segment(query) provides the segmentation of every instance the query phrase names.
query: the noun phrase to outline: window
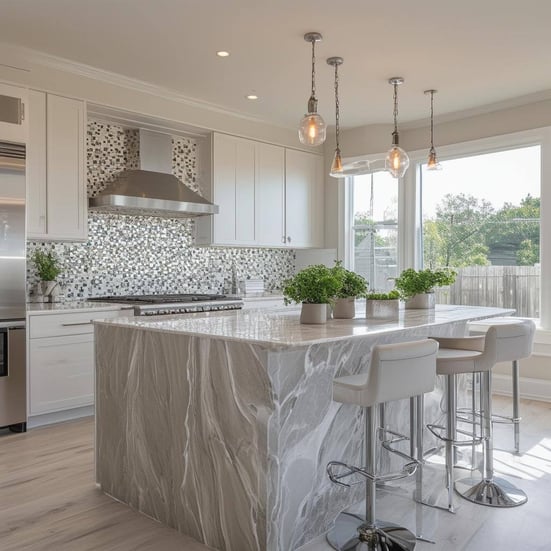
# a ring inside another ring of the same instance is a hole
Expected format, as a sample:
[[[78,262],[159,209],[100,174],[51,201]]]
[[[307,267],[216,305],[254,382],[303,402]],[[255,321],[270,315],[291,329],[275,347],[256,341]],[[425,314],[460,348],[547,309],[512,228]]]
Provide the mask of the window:
[[[441,161],[443,171],[427,171],[423,164],[420,171],[422,243],[423,263],[426,268],[452,267],[458,272],[457,282],[450,288],[438,291],[437,302],[515,308],[517,315],[539,318],[540,272],[540,225],[541,147],[537,145]]]
[[[390,176],[387,172],[378,172],[373,174],[353,177],[351,188],[351,198],[352,230],[350,234],[350,264],[352,269],[367,279],[371,290],[390,290],[393,286],[393,282],[388,279],[397,276],[398,232],[398,181]]]

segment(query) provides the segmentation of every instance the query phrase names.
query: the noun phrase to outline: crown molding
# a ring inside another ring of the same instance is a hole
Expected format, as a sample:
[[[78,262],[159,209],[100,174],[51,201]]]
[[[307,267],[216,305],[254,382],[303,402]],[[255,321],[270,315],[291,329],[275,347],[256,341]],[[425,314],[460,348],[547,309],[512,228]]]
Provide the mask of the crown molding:
[[[161,86],[142,80],[109,71],[36,50],[7,43],[0,43],[0,48],[9,48],[9,52],[17,52],[26,63],[60,71],[87,78],[122,88],[140,92],[195,108],[231,116],[261,124],[266,124],[288,130],[293,128],[237,110],[233,110],[223,106],[188,96],[177,90]],[[26,71],[33,70],[25,68]]]

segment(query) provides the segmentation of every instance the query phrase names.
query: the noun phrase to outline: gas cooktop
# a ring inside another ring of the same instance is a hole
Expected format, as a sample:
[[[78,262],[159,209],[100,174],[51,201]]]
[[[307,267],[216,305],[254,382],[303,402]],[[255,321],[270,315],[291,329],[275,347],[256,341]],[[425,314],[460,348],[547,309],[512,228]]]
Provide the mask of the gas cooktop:
[[[144,295],[92,297],[87,300],[91,301],[106,302],[122,304],[126,304],[134,306],[134,315],[155,315],[187,313],[210,311],[239,309],[242,308],[243,303],[240,297],[217,294],[202,294],[195,293],[191,294],[164,294]]]

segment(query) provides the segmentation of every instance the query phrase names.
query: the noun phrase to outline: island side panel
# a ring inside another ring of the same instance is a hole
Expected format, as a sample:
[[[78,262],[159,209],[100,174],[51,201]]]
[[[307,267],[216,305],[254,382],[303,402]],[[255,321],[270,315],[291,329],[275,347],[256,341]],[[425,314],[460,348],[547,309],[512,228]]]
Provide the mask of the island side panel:
[[[266,549],[267,422],[274,410],[273,397],[265,365],[265,354],[253,344],[119,327],[96,326],[97,410],[97,442],[96,446],[97,480],[105,492],[146,514],[221,551],[261,551]]]
[[[360,485],[349,489],[331,483],[327,477],[326,466],[329,461],[336,460],[361,466],[364,424],[361,407],[332,401],[332,380],[337,376],[367,372],[372,345],[408,341],[431,336],[458,336],[464,333],[465,321],[437,326],[409,328],[355,339],[329,342],[290,350],[270,351],[268,361],[268,369],[276,400],[276,411],[270,420],[268,442],[270,477],[268,488],[268,550],[285,551],[293,550],[324,533],[342,510],[351,507],[364,499],[365,491]],[[388,417],[394,429],[409,433],[409,399],[390,404]],[[425,405],[427,420],[438,415],[442,391],[440,383],[435,392],[427,396]],[[378,467],[385,472],[401,464],[395,458],[380,454]]]

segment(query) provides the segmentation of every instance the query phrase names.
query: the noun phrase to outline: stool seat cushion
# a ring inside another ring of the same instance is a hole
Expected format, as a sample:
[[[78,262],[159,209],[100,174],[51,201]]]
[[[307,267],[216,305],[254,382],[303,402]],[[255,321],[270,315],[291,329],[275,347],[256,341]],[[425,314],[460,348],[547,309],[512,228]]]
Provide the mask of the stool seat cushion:
[[[495,328],[497,341],[496,346],[497,362],[514,361],[529,357],[532,352],[533,341],[535,332],[535,323],[530,319],[504,317],[506,318],[491,318],[469,323],[467,327],[470,335],[481,335],[486,333],[490,327]]]
[[[437,374],[442,375],[446,375],[468,373],[476,372],[481,370],[477,366],[477,361],[479,360],[483,353],[478,351],[446,348],[440,348],[437,355]]]
[[[436,354],[439,346],[432,338],[418,341],[381,345],[375,345],[372,351],[370,364],[367,373],[336,378],[333,383],[333,399],[338,402],[355,404],[365,407],[369,407],[376,404],[416,396],[434,390],[436,370]]]

